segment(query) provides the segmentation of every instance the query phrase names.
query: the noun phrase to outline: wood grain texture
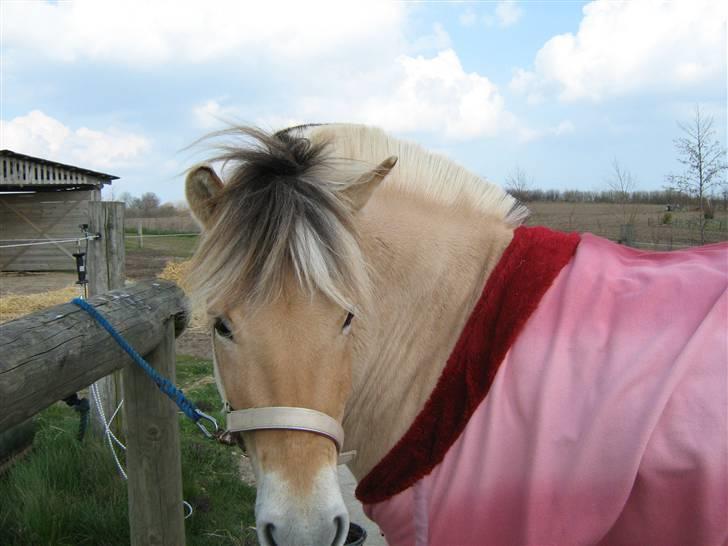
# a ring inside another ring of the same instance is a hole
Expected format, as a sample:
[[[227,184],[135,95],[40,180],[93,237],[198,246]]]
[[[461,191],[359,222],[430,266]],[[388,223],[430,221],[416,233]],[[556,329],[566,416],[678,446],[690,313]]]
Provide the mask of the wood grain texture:
[[[125,278],[124,218],[124,204],[120,202],[108,202],[97,201],[88,203],[88,221],[90,233],[102,235],[99,239],[89,241],[87,259],[88,283],[88,295],[93,296],[101,294],[110,290],[124,288]],[[121,371],[117,371],[100,379],[95,383],[104,414],[107,419],[111,416],[122,398]],[[92,409],[93,418],[91,422],[91,432],[100,437],[106,432],[94,403]],[[122,429],[122,423],[120,419],[113,422],[113,432],[118,435]]]
[[[88,222],[88,202],[98,200],[99,190],[85,191],[45,192],[21,194],[8,194],[0,195],[0,237],[3,241],[0,245],[27,242],[31,239],[40,240],[76,238],[81,236],[79,225]],[[71,254],[77,250],[74,244],[51,244],[26,247],[0,248],[0,270],[12,271],[74,270],[75,262]]]
[[[24,420],[57,401],[77,392],[98,379],[132,362],[105,330],[82,309],[70,303],[61,305],[0,325],[0,432]],[[105,293],[89,300],[141,355],[149,353],[160,343],[165,333],[165,321],[173,317],[178,335],[186,325],[186,302],[183,292],[173,283],[161,279],[139,283],[126,288]]]
[[[181,546],[185,544],[184,514],[182,494],[179,425],[176,406],[166,397],[159,395],[156,385],[137,366],[127,366],[124,370],[123,384],[125,400],[134,402],[123,406],[127,435],[127,449],[126,456],[128,472],[130,536],[131,546]],[[146,358],[153,367],[174,382],[175,374],[174,321],[170,318],[164,323],[162,341]]]

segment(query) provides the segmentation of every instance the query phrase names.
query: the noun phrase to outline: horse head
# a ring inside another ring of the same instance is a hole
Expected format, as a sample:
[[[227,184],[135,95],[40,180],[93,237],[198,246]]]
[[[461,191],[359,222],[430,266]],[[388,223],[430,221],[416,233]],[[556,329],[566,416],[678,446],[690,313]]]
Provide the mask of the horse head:
[[[210,317],[218,387],[228,406],[247,424],[236,427],[251,458],[257,479],[256,523],[259,540],[263,545],[340,545],[345,542],[350,520],[337,482],[337,456],[344,444],[340,426],[352,386],[353,330],[357,328],[357,310],[366,294],[367,274],[357,239],[357,214],[397,161],[391,156],[375,168],[357,172],[333,166],[324,144],[314,145],[306,139],[285,132],[269,135],[246,129],[245,135],[254,139],[255,145],[229,149],[218,158],[235,164],[225,184],[210,166],[195,167],[187,176],[186,193],[190,208],[203,230],[190,278],[191,289]]]

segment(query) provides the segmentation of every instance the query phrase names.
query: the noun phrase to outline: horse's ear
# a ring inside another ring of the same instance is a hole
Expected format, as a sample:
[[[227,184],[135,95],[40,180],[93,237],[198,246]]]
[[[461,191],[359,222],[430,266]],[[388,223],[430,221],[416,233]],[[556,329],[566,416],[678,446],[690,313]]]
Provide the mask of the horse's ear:
[[[213,198],[223,189],[223,183],[212,169],[206,166],[201,166],[195,168],[188,173],[186,180],[185,189],[186,197],[191,211],[196,220],[204,229],[211,225],[215,210],[215,204]]]
[[[374,169],[363,174],[356,182],[346,189],[345,193],[351,202],[355,211],[360,210],[367,203],[376,187],[382,182],[396,164],[399,159],[395,156],[390,156],[381,163]]]

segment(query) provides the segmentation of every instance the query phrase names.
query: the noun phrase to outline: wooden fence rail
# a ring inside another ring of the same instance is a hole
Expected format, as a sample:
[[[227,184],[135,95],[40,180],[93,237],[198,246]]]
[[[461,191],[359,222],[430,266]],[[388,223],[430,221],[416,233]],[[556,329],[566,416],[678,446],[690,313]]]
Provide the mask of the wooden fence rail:
[[[152,545],[176,546],[184,544],[184,531],[177,407],[166,398],[97,322],[75,304],[64,304],[3,324],[0,328],[0,433],[115,370],[124,368],[125,422],[127,433],[127,464],[129,479],[129,508],[132,545]],[[185,329],[187,318],[185,299],[182,290],[169,281],[154,280],[99,295],[89,300],[139,353],[146,356],[151,365],[174,381],[174,337]]]

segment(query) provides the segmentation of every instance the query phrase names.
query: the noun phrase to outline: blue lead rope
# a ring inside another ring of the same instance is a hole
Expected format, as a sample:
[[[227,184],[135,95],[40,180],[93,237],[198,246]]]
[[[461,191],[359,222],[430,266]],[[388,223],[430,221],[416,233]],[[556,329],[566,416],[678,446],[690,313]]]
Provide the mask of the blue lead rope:
[[[219,429],[215,419],[201,411],[186,397],[182,391],[166,378],[158,373],[116,330],[103,315],[85,300],[81,298],[73,298],[72,303],[78,306],[94,318],[113,338],[141,369],[151,378],[161,391],[167,395],[180,409],[186,416],[193,420],[204,434],[208,437],[213,437],[201,421],[201,419],[206,419],[214,426],[215,432]]]

